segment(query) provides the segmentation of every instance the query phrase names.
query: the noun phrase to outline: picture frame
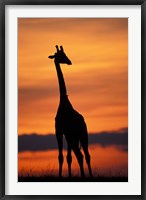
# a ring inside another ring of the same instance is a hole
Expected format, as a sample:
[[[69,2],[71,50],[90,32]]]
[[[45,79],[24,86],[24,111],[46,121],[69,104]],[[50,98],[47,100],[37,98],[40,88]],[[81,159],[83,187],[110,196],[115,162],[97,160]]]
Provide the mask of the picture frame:
[[[81,1],[73,0],[75,1],[58,0],[54,1],[50,0],[34,0],[29,1],[25,0],[19,1],[21,0],[4,0],[6,1],[0,0],[0,22],[1,26],[0,35],[0,56],[1,60],[0,71],[0,80],[1,84],[0,95],[0,199],[41,199],[65,199],[63,198],[72,199],[78,199],[82,198],[89,199],[104,199],[102,200],[111,199],[126,199],[139,200],[137,199],[146,200],[146,175],[145,171],[146,165],[146,153],[145,155],[146,150],[145,145],[146,147],[146,135],[145,137],[146,127],[145,119],[146,111],[146,94],[145,90],[146,86],[146,80],[145,76],[146,72],[146,61],[145,57],[146,47],[146,6],[146,0],[125,0],[121,1],[115,0],[101,0]],[[5,192],[6,187],[5,180],[6,167],[5,162],[5,154],[7,153],[6,138],[5,136],[7,123],[6,114],[6,104],[5,102],[10,100],[5,98],[6,94],[5,92],[7,87],[6,82],[7,77],[6,76],[6,68],[5,63],[6,57],[7,52],[5,52],[5,35],[7,34],[5,31],[5,7],[8,5],[39,5],[77,5],[75,6],[82,5],[127,5],[131,6],[136,5],[141,5],[141,195],[105,195],[89,195],[32,195],[6,195]]]

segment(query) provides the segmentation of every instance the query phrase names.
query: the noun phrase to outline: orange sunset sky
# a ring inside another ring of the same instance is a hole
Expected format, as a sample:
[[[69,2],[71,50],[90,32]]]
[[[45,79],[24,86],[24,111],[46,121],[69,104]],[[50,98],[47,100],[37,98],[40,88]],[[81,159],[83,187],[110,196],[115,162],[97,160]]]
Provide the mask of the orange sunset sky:
[[[61,65],[64,76],[70,101],[75,109],[83,115],[87,124],[88,132],[92,133],[107,130],[116,130],[124,127],[128,127],[128,18],[105,19],[95,18],[18,18],[18,85],[19,89],[18,96],[19,111],[18,124],[18,135],[25,133],[28,134],[33,133],[46,134],[55,132],[54,120],[59,102],[59,91],[56,71],[53,60],[48,59],[48,55],[52,55],[56,51],[55,44],[62,45],[67,55],[72,62],[71,66],[65,65]]]

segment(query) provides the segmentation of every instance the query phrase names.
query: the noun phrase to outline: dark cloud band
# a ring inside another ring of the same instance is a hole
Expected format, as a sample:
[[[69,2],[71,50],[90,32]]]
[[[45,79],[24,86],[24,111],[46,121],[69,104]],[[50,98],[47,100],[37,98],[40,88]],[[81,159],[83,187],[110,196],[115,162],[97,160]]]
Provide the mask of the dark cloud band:
[[[57,137],[53,134],[44,135],[32,134],[28,135],[24,134],[18,137],[18,150],[19,152],[30,151],[38,151],[53,150],[58,149],[56,138]],[[124,129],[121,129],[116,132],[103,132],[99,133],[89,134],[88,138],[89,142],[89,145],[99,145],[105,148],[109,146],[115,146],[119,150],[124,151],[128,151],[128,129],[126,128],[122,128]],[[65,140],[64,141],[64,149],[67,149],[67,146]]]

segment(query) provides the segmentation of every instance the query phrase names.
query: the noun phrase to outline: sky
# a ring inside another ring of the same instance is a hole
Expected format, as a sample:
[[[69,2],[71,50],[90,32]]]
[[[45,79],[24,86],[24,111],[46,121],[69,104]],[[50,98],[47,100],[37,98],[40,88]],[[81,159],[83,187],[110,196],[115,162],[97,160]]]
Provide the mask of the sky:
[[[83,115],[87,124],[88,132],[93,133],[103,131],[110,131],[119,129],[124,127],[128,127],[128,19],[126,18],[77,18],[19,18],[18,21],[18,135],[35,133],[42,134],[50,134],[55,132],[55,117],[59,102],[59,89],[55,66],[53,60],[47,58],[48,56],[54,54],[56,50],[55,45],[63,45],[66,54],[72,62],[72,66],[64,65],[61,66],[64,76],[69,98],[74,108]]]

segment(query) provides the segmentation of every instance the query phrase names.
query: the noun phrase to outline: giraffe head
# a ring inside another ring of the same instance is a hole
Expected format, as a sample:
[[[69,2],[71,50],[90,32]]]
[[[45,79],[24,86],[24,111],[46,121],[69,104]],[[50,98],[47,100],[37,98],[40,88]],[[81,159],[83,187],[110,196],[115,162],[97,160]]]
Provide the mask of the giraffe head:
[[[54,55],[48,56],[48,58],[56,60],[54,61],[60,64],[66,64],[71,65],[72,64],[68,57],[66,55],[64,51],[62,46],[60,46],[60,51],[57,44],[56,47],[57,51]]]

